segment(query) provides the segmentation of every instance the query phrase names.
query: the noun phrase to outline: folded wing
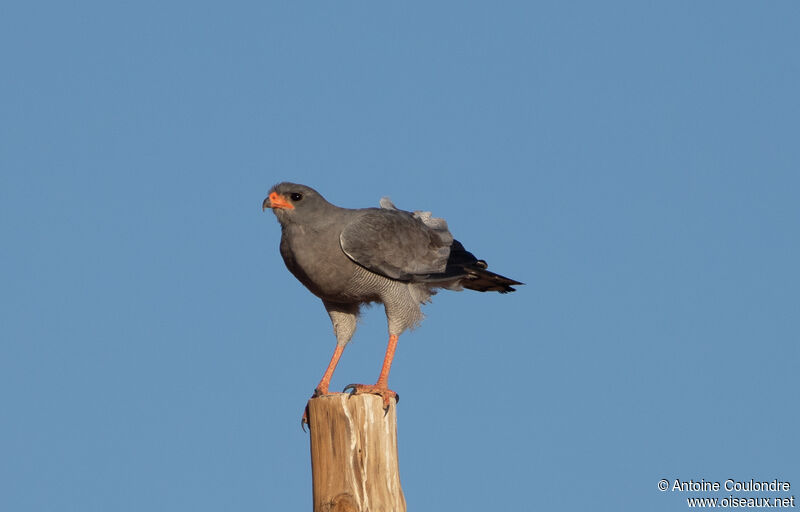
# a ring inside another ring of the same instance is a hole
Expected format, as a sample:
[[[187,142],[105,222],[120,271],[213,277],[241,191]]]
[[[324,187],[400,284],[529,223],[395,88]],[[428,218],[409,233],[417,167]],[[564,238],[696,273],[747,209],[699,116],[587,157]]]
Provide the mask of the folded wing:
[[[341,248],[350,259],[371,271],[393,279],[409,281],[423,280],[429,275],[445,272],[453,239],[443,219],[436,219],[435,227],[429,227],[419,215],[392,208],[381,209],[369,209],[348,224],[343,230],[340,236]]]

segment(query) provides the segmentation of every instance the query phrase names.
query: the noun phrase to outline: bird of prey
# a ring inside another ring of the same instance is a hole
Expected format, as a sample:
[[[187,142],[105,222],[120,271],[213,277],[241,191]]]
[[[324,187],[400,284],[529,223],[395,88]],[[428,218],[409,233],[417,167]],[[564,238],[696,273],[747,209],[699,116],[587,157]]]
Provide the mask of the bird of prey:
[[[329,394],[330,380],[345,347],[355,333],[358,314],[362,305],[374,302],[383,303],[388,321],[389,342],[377,382],[373,385],[351,384],[344,389],[355,394],[368,393],[380,395],[386,409],[391,399],[398,399],[397,394],[388,388],[388,377],[399,336],[407,329],[419,323],[423,316],[420,308],[438,289],[512,292],[519,282],[488,271],[486,262],[478,259],[450,234],[445,220],[433,217],[430,212],[398,210],[387,197],[380,200],[380,208],[347,209],[332,205],[311,187],[284,181],[271,188],[261,210],[272,209],[281,227],[280,252],[288,269],[305,287],[322,300],[332,322],[337,344],[330,362],[314,392],[313,397]]]

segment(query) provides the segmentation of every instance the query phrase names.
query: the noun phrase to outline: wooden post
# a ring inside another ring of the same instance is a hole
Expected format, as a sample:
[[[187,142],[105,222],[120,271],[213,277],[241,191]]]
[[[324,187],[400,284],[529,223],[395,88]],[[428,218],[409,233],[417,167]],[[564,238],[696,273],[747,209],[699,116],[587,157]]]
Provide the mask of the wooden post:
[[[313,398],[309,401],[308,408],[312,471],[314,512],[406,512],[406,506],[400,483],[397,452],[396,403],[391,401],[389,410],[384,414],[382,399],[376,395],[364,394],[360,395],[336,394]]]

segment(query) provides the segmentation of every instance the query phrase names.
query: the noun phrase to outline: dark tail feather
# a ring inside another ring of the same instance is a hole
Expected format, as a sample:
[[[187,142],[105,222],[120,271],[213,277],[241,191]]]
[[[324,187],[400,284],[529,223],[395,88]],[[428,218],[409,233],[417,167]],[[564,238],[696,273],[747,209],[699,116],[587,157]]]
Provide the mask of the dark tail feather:
[[[441,273],[415,276],[416,280],[428,283],[442,283],[459,284],[465,288],[482,292],[491,291],[506,293],[516,291],[511,285],[524,285],[522,283],[486,270],[488,266],[484,260],[479,260],[470,252],[466,250],[458,240],[453,240],[450,253],[445,271]]]
[[[463,276],[460,283],[464,287],[469,289],[483,292],[490,291],[495,291],[505,293],[516,291],[511,285],[522,285],[522,283],[494,273],[487,270],[488,266],[486,261],[477,259],[471,252],[467,251],[458,240],[454,240],[451,246],[451,252],[448,260],[445,274]]]
[[[490,291],[496,291],[502,293],[506,293],[516,291],[511,285],[521,285],[525,284],[497,274],[496,274],[485,269],[486,263],[482,260],[478,260],[475,264],[464,268],[467,275],[461,282],[464,288],[483,292]]]

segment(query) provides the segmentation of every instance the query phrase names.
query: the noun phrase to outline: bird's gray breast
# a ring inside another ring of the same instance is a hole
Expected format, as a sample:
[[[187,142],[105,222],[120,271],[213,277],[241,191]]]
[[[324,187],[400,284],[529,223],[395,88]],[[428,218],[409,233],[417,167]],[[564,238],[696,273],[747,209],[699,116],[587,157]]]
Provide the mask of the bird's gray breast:
[[[357,267],[342,251],[339,242],[340,230],[324,229],[313,230],[306,226],[291,225],[283,228],[280,247],[281,254],[287,267],[294,276],[314,294],[326,300],[341,301],[346,299],[347,291]]]

